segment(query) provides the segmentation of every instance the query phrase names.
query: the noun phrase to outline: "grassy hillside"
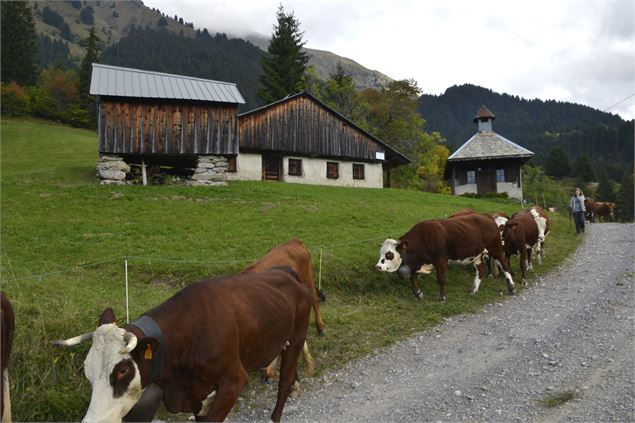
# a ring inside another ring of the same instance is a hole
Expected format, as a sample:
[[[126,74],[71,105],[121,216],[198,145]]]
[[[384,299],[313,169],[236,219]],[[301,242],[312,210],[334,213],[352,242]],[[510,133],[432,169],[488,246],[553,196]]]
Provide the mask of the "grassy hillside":
[[[43,122],[6,120],[1,125],[2,213],[1,239],[2,287],[12,300],[16,313],[16,336],[11,368],[14,415],[15,421],[80,420],[90,399],[90,389],[81,369],[89,344],[70,350],[53,350],[48,341],[93,330],[102,309],[112,305],[120,322],[125,322],[124,256],[129,256],[130,306],[131,320],[170,296],[181,287],[200,278],[234,273],[275,245],[297,235],[312,248],[314,269],[317,280],[319,245],[324,244],[322,287],[328,298],[322,308],[327,327],[326,337],[318,338],[312,325],[308,341],[316,360],[318,372],[343,366],[346,362],[391,343],[451,315],[478,310],[485,304],[505,300],[505,279],[484,280],[478,295],[468,295],[473,277],[473,269],[453,267],[448,276],[448,302],[437,302],[438,289],[434,277],[423,277],[424,301],[415,300],[407,283],[396,276],[373,272],[383,238],[400,236],[419,220],[440,217],[468,206],[484,211],[515,211],[515,204],[452,197],[400,190],[353,189],[273,183],[235,183],[219,188],[196,188],[177,186],[100,186],[94,178],[97,149],[95,133]],[[553,215],[553,230],[547,241],[547,261],[536,274],[551,270],[575,248],[576,240],[564,217]],[[253,393],[261,385],[255,378],[247,391]]]

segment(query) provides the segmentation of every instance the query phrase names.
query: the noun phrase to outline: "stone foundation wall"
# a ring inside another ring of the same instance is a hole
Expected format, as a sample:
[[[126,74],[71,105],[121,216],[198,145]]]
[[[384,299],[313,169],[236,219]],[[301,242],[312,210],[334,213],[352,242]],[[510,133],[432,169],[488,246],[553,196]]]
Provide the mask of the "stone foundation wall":
[[[124,185],[125,183],[126,173],[130,171],[130,166],[126,164],[122,157],[109,155],[102,155],[96,165],[96,175],[101,184],[109,184]]]
[[[193,186],[219,186],[226,185],[226,172],[228,168],[228,162],[227,158],[220,156],[211,156],[199,156],[197,162],[197,167],[195,168],[189,184]]]

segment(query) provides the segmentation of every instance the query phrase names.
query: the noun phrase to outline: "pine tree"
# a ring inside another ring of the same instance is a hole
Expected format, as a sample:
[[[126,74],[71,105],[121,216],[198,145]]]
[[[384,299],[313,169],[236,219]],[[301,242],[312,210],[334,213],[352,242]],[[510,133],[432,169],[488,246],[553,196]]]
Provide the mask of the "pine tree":
[[[95,32],[95,28],[92,27],[85,41],[86,47],[86,53],[81,63],[79,71],[78,89],[83,107],[88,111],[90,127],[95,128],[96,126],[96,107],[94,98],[89,93],[92,71],[92,63],[98,62],[100,57],[100,49],[99,44],[101,41]]]
[[[625,171],[620,182],[620,188],[617,193],[616,204],[617,205],[615,213],[620,220],[627,221],[631,221],[635,218],[634,213],[634,177],[632,168]]]
[[[545,173],[549,175],[554,177],[559,178],[569,175],[570,171],[569,159],[566,153],[562,147],[556,147],[551,150],[545,166]]]
[[[595,178],[595,174],[592,163],[588,156],[585,154],[580,154],[576,159],[574,163],[573,175],[582,179],[582,181],[587,182],[593,181]]]
[[[1,56],[2,60],[1,77],[2,82],[7,83],[14,81],[23,86],[35,85],[37,77],[37,52],[35,26],[31,10],[27,2],[12,1],[2,2],[1,11]]]
[[[277,12],[277,24],[274,29],[267,53],[261,60],[263,74],[260,78],[261,87],[258,91],[258,95],[261,100],[268,103],[284,98],[286,95],[306,89],[306,82],[304,76],[308,59],[307,53],[301,50],[305,43],[302,39],[304,33],[300,31],[300,22],[292,13],[286,14],[282,5],[280,5]]]

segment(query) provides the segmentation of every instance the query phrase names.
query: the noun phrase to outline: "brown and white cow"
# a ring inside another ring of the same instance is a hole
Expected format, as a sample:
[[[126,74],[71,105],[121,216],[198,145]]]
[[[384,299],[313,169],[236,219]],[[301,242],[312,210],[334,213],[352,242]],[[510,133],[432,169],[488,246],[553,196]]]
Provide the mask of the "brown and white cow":
[[[550,225],[549,218],[547,214],[541,207],[537,206],[533,206],[526,211],[531,213],[535,220],[538,228],[539,247],[534,249],[533,252],[534,252],[539,264],[541,265],[545,255],[544,244],[546,236],[550,233]]]
[[[463,216],[475,213],[477,211],[471,208],[465,208],[463,209],[462,209],[447,217],[450,218],[451,218]]]
[[[595,211],[597,217],[601,223],[603,219],[613,221],[615,216],[614,213],[617,204],[610,202],[596,202],[596,206]]]
[[[521,281],[523,285],[527,285],[526,270],[532,270],[531,259],[532,251],[539,246],[539,235],[538,226],[534,217],[529,211],[521,211],[516,213],[505,223],[503,231],[504,249],[506,255],[510,261],[511,266],[511,255],[519,254],[520,267],[522,276]]]
[[[435,267],[440,291],[440,300],[446,300],[445,280],[449,261],[464,264],[472,264],[476,269],[472,293],[477,293],[481,281],[486,273],[484,258],[490,255],[502,269],[507,281],[509,294],[514,294],[514,285],[508,263],[503,253],[499,231],[491,216],[478,213],[474,213],[463,216],[438,220],[421,221],[398,240],[388,239],[382,244],[379,260],[375,267],[377,271],[390,272],[397,271],[402,278],[410,278],[414,295],[421,300],[423,296],[416,279],[418,273],[430,274]]]
[[[1,389],[0,408],[1,422],[12,422],[11,410],[9,378],[8,368],[10,356],[12,348],[15,325],[15,319],[12,305],[4,292],[0,292],[0,329],[1,335],[0,344],[1,354],[0,359],[2,372],[2,376],[0,380]]]
[[[320,300],[315,286],[313,277],[310,252],[301,240],[294,238],[282,244],[272,248],[259,260],[241,272],[245,273],[263,271],[278,266],[286,266],[291,268],[298,274],[300,282],[312,293],[312,304],[315,317],[315,323],[318,334],[323,335],[325,328],[325,324],[321,318],[320,307]],[[305,341],[303,349],[303,356],[309,376],[314,373],[314,362]],[[275,359],[263,372],[263,376],[267,380],[274,376],[278,358]]]
[[[165,302],[126,326],[118,327],[114,321],[114,313],[108,309],[101,316],[99,326],[94,332],[54,343],[63,346],[75,345],[90,338],[93,342],[84,364],[85,374],[92,386],[91,402],[83,422],[121,421],[124,416],[131,420],[150,421],[156,413],[160,397],[169,413],[193,412],[197,421],[223,421],[248,381],[248,373],[268,365],[278,354],[282,355],[278,397],[270,419],[278,422],[296,376],[297,360],[306,338],[311,308],[311,296],[292,269],[286,268],[200,281],[187,286]]]
[[[584,202],[585,210],[585,217],[590,223],[594,223],[595,219],[595,213],[596,205],[595,201],[591,198],[585,198]]]

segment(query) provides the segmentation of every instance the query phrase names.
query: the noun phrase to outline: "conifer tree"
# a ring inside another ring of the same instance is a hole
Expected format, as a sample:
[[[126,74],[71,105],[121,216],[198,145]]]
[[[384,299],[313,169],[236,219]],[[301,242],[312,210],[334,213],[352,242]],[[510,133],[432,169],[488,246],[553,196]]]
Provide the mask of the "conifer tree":
[[[29,86],[35,84],[37,77],[37,52],[35,27],[31,9],[26,2],[12,1],[1,3],[1,20],[0,24],[1,32],[1,56],[2,60],[1,77],[2,82],[7,83],[14,81],[23,86]]]
[[[92,71],[92,63],[98,62],[100,57],[100,49],[99,44],[101,41],[95,32],[95,28],[92,27],[85,41],[86,47],[86,53],[82,60],[79,71],[78,89],[83,107],[87,110],[89,118],[89,123],[92,128],[96,127],[96,107],[94,98],[89,93]]]
[[[620,182],[620,187],[617,195],[616,202],[617,206],[616,210],[616,214],[619,219],[623,221],[631,221],[635,218],[634,211],[634,177],[632,168],[625,171]]]
[[[309,55],[301,50],[305,43],[302,38],[304,33],[300,31],[300,22],[292,13],[286,14],[281,4],[277,12],[277,24],[274,29],[267,53],[261,60],[263,74],[260,78],[261,87],[258,91],[258,95],[261,100],[268,103],[284,98],[286,95],[304,90],[307,86],[304,76]]]

